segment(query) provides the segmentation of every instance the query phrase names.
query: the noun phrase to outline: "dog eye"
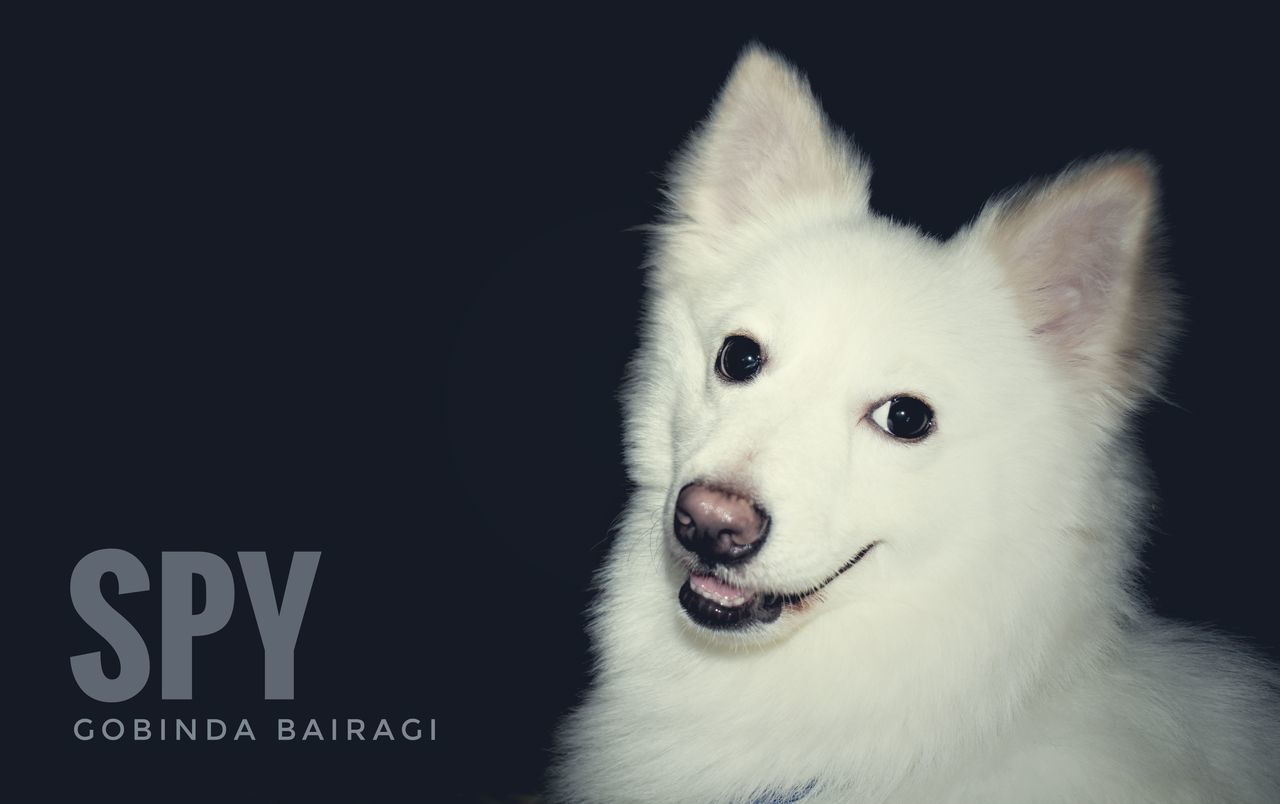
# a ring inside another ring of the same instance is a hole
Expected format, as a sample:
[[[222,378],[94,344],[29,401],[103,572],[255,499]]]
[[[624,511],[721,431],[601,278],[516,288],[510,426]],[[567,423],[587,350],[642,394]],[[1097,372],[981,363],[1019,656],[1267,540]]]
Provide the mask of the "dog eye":
[[[716,371],[722,378],[734,382],[744,382],[753,378],[759,373],[763,364],[763,358],[760,345],[755,341],[745,336],[735,335],[726,338],[721,346],[716,363]]]
[[[934,418],[933,410],[924,402],[914,397],[903,396],[893,398],[883,403],[871,413],[871,419],[886,432],[901,440],[915,440],[927,435],[931,428]]]

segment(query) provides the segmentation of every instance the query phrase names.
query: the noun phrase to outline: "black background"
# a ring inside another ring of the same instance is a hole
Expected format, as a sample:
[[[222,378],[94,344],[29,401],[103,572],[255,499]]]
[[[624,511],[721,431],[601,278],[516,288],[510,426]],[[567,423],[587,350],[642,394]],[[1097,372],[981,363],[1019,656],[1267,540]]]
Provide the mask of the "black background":
[[[1136,421],[1161,491],[1145,584],[1161,613],[1218,624],[1275,656],[1280,645],[1272,567],[1272,405],[1274,63],[1264,58],[1247,19],[1226,27],[1168,19],[940,19],[912,14],[644,20],[635,12],[513,16],[496,10],[456,16],[92,16],[41,20],[14,72],[19,91],[9,119],[25,143],[10,155],[36,180],[23,186],[15,228],[30,251],[9,262],[19,284],[11,345],[30,377],[9,388],[32,406],[15,425],[35,440],[17,487],[35,516],[9,535],[34,554],[8,573],[23,597],[13,616],[28,647],[9,660],[39,677],[6,725],[50,783],[118,799],[128,789],[150,798],[238,792],[250,800],[453,799],[537,790],[554,722],[576,698],[588,665],[581,616],[590,576],[625,498],[615,392],[634,339],[644,240],[627,228],[653,220],[666,160],[710,104],[742,44],[756,37],[805,69],[832,120],[849,130],[874,163],[873,207],[945,238],[997,191],[1093,154],[1126,147],[1149,151],[1163,168],[1170,269],[1186,295],[1189,324],[1171,370],[1168,399]],[[124,547],[148,565],[152,590],[114,601],[145,635],[155,663],[147,688],[128,704],[95,704],[74,685],[67,658],[103,646],[73,611],[66,588],[76,561],[98,547]],[[194,701],[159,701],[159,557],[162,550],[211,550],[230,562],[240,585],[231,624],[196,643]],[[234,552],[266,549],[279,587],[293,550],[324,551],[296,651],[296,701],[263,702],[261,648]],[[70,726],[77,717],[250,717],[257,743],[77,743]],[[437,718],[437,743],[275,743],[271,726],[275,717]]]

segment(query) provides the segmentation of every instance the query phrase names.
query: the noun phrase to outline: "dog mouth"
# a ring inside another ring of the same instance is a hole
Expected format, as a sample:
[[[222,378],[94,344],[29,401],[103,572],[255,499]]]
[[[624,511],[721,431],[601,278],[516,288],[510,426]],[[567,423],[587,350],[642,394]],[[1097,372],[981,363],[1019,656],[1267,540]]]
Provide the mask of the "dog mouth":
[[[864,547],[829,577],[815,587],[800,593],[753,591],[735,586],[707,572],[693,570],[678,592],[679,603],[689,618],[698,625],[712,630],[726,630],[739,629],[755,625],[766,625],[778,620],[786,607],[801,611],[812,597],[860,561],[879,542],[872,542]]]

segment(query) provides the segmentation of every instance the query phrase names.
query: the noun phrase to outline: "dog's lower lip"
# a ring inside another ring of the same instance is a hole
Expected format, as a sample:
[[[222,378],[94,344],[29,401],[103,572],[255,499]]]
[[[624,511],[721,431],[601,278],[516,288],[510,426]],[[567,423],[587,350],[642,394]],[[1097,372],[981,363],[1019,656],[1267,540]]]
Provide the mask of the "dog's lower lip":
[[[821,584],[803,593],[750,592],[723,582],[708,573],[691,572],[689,578],[681,587],[678,594],[679,601],[686,614],[698,624],[711,629],[735,629],[745,627],[754,622],[768,623],[778,619],[784,606],[801,607],[806,601],[860,561],[878,542],[872,542],[864,547]]]
[[[746,627],[754,623],[765,623],[773,621],[780,615],[782,606],[781,599],[773,595],[763,595],[742,590],[720,581],[713,576],[691,572],[690,578],[680,587],[678,600],[689,618],[699,625],[714,630],[728,630]]]

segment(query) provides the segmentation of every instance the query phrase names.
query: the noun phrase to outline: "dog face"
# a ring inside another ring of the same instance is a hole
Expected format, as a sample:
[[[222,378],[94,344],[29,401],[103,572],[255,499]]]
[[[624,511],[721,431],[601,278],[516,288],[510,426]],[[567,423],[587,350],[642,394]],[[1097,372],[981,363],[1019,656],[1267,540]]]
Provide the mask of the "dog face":
[[[1128,568],[1119,540],[1088,545],[1066,532],[1090,528],[1078,512],[1115,506],[1115,500],[1095,499],[1108,448],[1129,414],[1153,392],[1172,311],[1169,292],[1148,267],[1155,203],[1153,168],[1141,156],[1106,157],[991,203],[968,228],[944,243],[872,214],[868,206],[869,168],[845,138],[828,125],[803,79],[778,57],[751,47],[738,63],[710,117],[679,158],[672,178],[670,215],[658,230],[645,333],[627,391],[629,464],[642,496],[661,503],[674,589],[691,629],[707,638],[771,640],[838,606],[876,607],[977,585],[1006,590],[991,605],[1016,605],[1050,582],[1066,584],[1073,573]],[[1021,570],[1017,557],[1031,554],[1048,579]]]

